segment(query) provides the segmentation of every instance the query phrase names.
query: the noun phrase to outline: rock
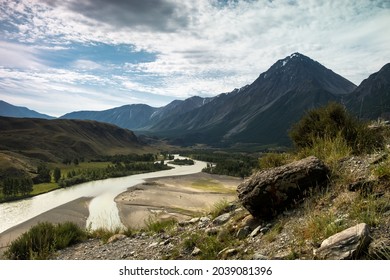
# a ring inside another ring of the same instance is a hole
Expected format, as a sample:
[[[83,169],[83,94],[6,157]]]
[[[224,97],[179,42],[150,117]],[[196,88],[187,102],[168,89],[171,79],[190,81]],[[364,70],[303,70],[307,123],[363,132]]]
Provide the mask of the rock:
[[[260,233],[261,225],[257,227],[250,233],[250,237],[254,237],[258,235]]]
[[[201,228],[203,228],[207,226],[211,221],[211,219],[207,217],[201,217],[199,221],[198,227],[199,226]]]
[[[259,226],[260,222],[259,220],[255,218],[251,215],[250,214],[241,220],[240,225],[242,227],[248,226],[252,230]]]
[[[275,260],[286,260],[291,259],[291,252],[285,251],[282,251],[278,252],[278,253],[274,255],[272,259]]]
[[[379,238],[381,239],[373,240],[370,244],[368,250],[369,257],[370,259],[383,260],[389,260],[390,258],[390,239],[386,238]]]
[[[327,184],[330,170],[317,158],[312,156],[283,166],[270,169],[262,170],[256,173],[239,185],[237,189],[238,197],[243,206],[255,217],[269,220],[310,193],[311,189]]]
[[[216,225],[220,225],[225,224],[230,218],[230,214],[228,213],[224,213],[226,214],[223,214],[217,217],[213,220],[213,224]]]
[[[226,259],[235,255],[238,253],[238,250],[233,248],[233,249],[226,248],[222,250],[218,253],[218,257],[221,259]]]
[[[382,154],[380,154],[376,156],[372,159],[371,159],[369,163],[372,164],[377,164],[381,162],[382,162],[388,158],[388,154],[384,153]]]
[[[113,243],[119,240],[125,239],[128,236],[121,234],[116,234],[112,236],[108,239],[107,243],[110,244],[108,243]]]
[[[148,248],[152,248],[158,246],[159,244],[159,242],[155,242],[151,243],[148,247]]]
[[[249,226],[245,226],[244,228],[240,228],[237,233],[236,236],[239,239],[244,239],[250,234],[251,230]]]
[[[260,230],[260,233],[264,234],[268,232],[270,229],[270,227],[266,226],[264,228],[263,226]]]
[[[255,253],[252,258],[252,260],[268,260],[268,257],[264,255],[259,253]]]
[[[348,186],[348,190],[354,192],[359,192],[364,195],[366,195],[372,193],[373,188],[376,183],[376,181],[363,179],[349,184]]]
[[[206,228],[205,233],[209,236],[217,235],[219,233],[219,229],[215,227],[212,227],[207,229]]]
[[[197,247],[195,247],[192,252],[191,254],[192,256],[196,256],[200,254],[201,252],[201,250]]]
[[[196,218],[193,218],[187,222],[190,224],[194,224],[200,221],[200,218],[198,217],[194,217]]]
[[[368,224],[362,223],[352,227],[351,227],[328,238],[323,241],[319,249],[314,250],[314,254],[317,258],[322,259],[335,260],[354,259],[358,258],[359,254],[366,249],[368,245],[370,240],[369,233],[369,229]]]

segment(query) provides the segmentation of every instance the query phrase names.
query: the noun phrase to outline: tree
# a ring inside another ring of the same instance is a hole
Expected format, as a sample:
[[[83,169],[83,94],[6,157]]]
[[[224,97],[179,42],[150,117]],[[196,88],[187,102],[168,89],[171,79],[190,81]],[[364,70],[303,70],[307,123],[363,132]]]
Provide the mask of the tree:
[[[60,168],[56,167],[54,170],[53,174],[54,180],[57,184],[60,179],[61,177],[61,172]]]
[[[51,178],[50,171],[47,166],[46,164],[42,163],[37,167],[37,170],[38,176],[34,178],[34,183],[46,183],[51,181]]]
[[[12,196],[13,192],[13,181],[9,178],[5,178],[3,182],[3,193],[4,197],[8,197]]]
[[[33,183],[31,179],[29,178],[21,178],[23,179],[19,179],[19,191],[22,195],[26,195],[32,192],[33,190]]]

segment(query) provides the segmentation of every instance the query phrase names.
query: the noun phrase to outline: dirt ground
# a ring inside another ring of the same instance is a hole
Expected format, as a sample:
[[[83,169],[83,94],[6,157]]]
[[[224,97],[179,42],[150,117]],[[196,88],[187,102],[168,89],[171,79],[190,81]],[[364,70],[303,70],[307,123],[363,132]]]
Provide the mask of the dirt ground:
[[[210,210],[217,202],[224,200],[229,202],[236,199],[236,189],[238,185],[242,180],[238,178],[226,176],[212,175],[205,173],[198,173],[189,175],[157,178],[150,179],[143,183],[131,188],[127,191],[117,196],[115,200],[117,204],[122,223],[126,226],[137,229],[143,227],[148,220],[157,218],[162,219],[174,218],[180,221],[201,213],[205,213]]]

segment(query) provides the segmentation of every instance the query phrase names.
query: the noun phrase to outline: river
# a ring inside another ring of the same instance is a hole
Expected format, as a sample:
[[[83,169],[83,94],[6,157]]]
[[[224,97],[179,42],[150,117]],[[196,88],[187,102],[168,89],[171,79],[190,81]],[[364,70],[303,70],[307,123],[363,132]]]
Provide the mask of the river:
[[[114,198],[131,187],[141,183],[146,179],[160,177],[183,175],[191,174],[200,172],[206,166],[206,162],[195,161],[195,164],[190,166],[177,166],[171,165],[173,169],[134,175],[124,177],[101,180],[89,182],[62,189],[57,190],[30,198],[17,201],[9,202],[0,204],[0,233],[49,210],[79,198],[86,197],[92,197],[89,207],[90,214],[87,221],[87,226],[93,229],[101,227],[112,228],[123,226],[120,220],[117,207]]]

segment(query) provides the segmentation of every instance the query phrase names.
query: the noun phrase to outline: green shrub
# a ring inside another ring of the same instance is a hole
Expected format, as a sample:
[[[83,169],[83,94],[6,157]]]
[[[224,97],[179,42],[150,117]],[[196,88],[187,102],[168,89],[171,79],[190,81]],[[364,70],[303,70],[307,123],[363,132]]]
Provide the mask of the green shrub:
[[[221,250],[230,246],[234,247],[234,243],[236,239],[231,234],[227,232],[221,233],[218,236],[214,235],[209,235],[202,233],[193,232],[183,240],[182,246],[183,250],[187,253],[191,253],[194,249],[196,247],[200,249],[200,254],[196,257],[203,260],[213,260],[218,259],[218,254]]]
[[[378,198],[374,195],[369,195],[367,196],[358,196],[352,203],[349,210],[349,214],[350,218],[355,220],[359,223],[365,223],[371,227],[375,227],[379,225],[384,223],[385,218],[384,213],[390,209],[390,202],[388,197],[384,197]]]
[[[383,148],[384,144],[384,139],[379,131],[369,129],[367,124],[358,120],[346,111],[346,109],[340,104],[333,102],[325,106],[315,109],[309,111],[302,117],[300,121],[293,125],[289,134],[295,146],[299,149],[310,147],[312,147],[318,139],[334,139],[340,135],[346,142],[349,147],[351,147],[354,154],[360,154],[372,151],[379,148]]]
[[[318,138],[312,140],[312,146],[308,146],[300,149],[297,153],[299,158],[304,158],[312,155],[324,161],[334,172],[336,167],[337,168],[339,160],[347,157],[352,154],[352,149],[347,143],[345,139],[339,134],[332,138],[330,137]]]
[[[62,224],[55,225],[47,222],[42,223],[39,223],[13,241],[8,249],[5,253],[5,256],[10,259],[20,260],[35,259],[47,259],[57,250],[61,249],[85,239],[87,234],[76,225],[69,222]]]
[[[212,207],[210,214],[212,218],[213,219],[225,213],[228,208],[230,204],[226,199],[222,199],[218,201],[217,201]]]
[[[56,226],[55,231],[55,249],[58,250],[62,249],[85,240],[87,235],[86,232],[77,225],[71,222],[64,222],[66,223],[59,224]]]
[[[122,229],[120,227],[116,227],[111,229],[101,227],[94,230],[88,230],[89,237],[101,239],[102,243],[107,243],[108,241],[113,235],[121,233]]]
[[[281,166],[286,164],[290,162],[290,155],[286,153],[267,153],[260,157],[259,162],[260,169],[272,168]]]
[[[347,227],[343,221],[338,222],[336,217],[333,213],[329,212],[312,212],[307,218],[304,225],[300,228],[300,232],[296,236],[305,240],[308,240],[316,244],[320,243],[323,240],[343,230]]]
[[[177,223],[177,221],[176,220],[172,218],[170,219],[160,220],[149,217],[149,218],[146,223],[146,227],[148,231],[155,233],[159,233],[164,232],[173,228]]]

